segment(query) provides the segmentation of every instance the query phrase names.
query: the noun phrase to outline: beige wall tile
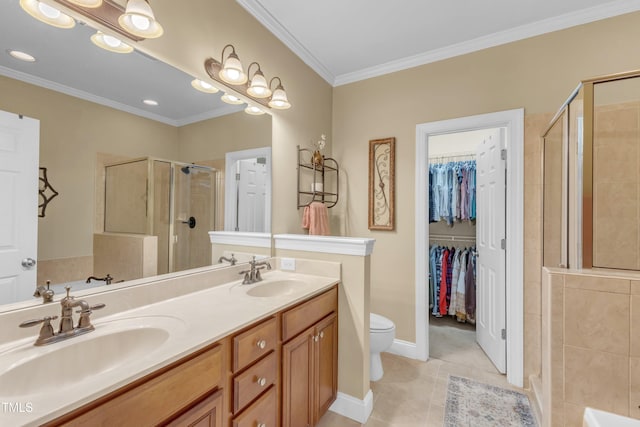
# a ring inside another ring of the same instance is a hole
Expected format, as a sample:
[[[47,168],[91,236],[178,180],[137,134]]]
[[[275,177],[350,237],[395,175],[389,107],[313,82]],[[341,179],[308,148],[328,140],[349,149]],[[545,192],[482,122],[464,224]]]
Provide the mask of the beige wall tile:
[[[631,294],[638,295],[640,295],[640,280],[631,280],[630,285],[630,290]]]
[[[628,416],[635,418],[640,418],[640,358],[636,357],[631,357],[629,361],[629,375],[630,379],[629,400],[629,411]]]
[[[524,323],[524,329],[525,333],[524,342],[524,361],[525,371],[534,374],[539,374],[541,366],[541,316],[536,314],[525,314]],[[528,384],[525,384],[526,389]]]
[[[82,256],[80,257],[75,257],[55,259],[45,260],[39,260],[37,266],[37,285],[44,285],[48,279],[52,284],[56,284],[81,280],[85,279],[93,274],[93,256]]]
[[[630,318],[629,295],[593,291],[571,288],[565,288],[564,327],[565,344],[573,346],[609,352],[627,356],[629,352],[629,326]]]
[[[583,419],[584,411],[585,407],[581,405],[577,405],[568,403],[564,403],[564,427],[582,427],[583,423]]]
[[[567,274],[565,278],[565,286],[568,288],[572,288],[597,291],[628,294],[630,289],[630,283],[628,279],[606,277],[593,275],[593,276],[578,274]]]
[[[541,314],[541,281],[531,281],[525,280],[524,285],[524,310],[525,314],[532,314],[540,316]]]
[[[589,350],[566,345],[564,349],[565,355],[565,402],[578,405],[591,406],[624,415],[628,415],[629,395],[629,366],[628,357],[593,350]]]
[[[630,357],[640,357],[640,296],[636,295],[631,295],[630,298]]]

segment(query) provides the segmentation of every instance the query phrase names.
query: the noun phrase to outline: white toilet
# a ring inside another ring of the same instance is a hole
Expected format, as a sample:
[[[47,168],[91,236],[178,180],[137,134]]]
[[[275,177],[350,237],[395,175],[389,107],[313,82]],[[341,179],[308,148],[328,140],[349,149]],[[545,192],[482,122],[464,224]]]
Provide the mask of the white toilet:
[[[370,313],[370,381],[377,381],[381,379],[384,373],[380,353],[387,350],[391,345],[395,337],[395,324],[389,319],[377,314]]]

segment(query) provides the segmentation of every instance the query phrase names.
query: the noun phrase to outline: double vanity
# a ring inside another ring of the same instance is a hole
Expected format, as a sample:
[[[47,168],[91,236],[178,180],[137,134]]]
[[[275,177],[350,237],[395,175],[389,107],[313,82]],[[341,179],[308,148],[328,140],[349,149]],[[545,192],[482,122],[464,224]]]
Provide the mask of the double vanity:
[[[135,286],[115,288],[96,294],[71,293],[74,306],[84,309],[106,304],[100,311],[73,314],[73,326],[82,318],[96,329],[37,347],[38,328],[17,328],[23,321],[48,319],[54,335],[59,335],[59,319],[48,318],[60,315],[65,306],[59,298],[50,303],[0,314],[3,324],[15,323],[15,330],[0,336],[0,397],[4,408],[0,415],[0,425],[133,425],[282,426],[315,425],[336,398],[338,355],[338,285],[340,278],[340,264],[320,261],[324,265],[292,272],[275,269],[258,273],[262,280],[245,284],[247,264],[215,270],[202,269]],[[279,259],[269,260],[277,268]]]

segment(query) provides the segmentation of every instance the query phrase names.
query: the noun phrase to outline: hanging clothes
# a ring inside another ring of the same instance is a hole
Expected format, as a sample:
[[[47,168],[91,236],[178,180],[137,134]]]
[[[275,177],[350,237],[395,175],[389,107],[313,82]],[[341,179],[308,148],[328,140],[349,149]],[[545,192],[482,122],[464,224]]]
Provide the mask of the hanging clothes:
[[[448,225],[453,225],[455,221],[475,220],[476,205],[475,186],[476,161],[460,161],[459,162],[435,163],[429,165],[429,222],[446,221]]]
[[[475,323],[476,289],[475,248],[460,248],[431,245],[429,252],[430,273],[429,278],[429,292],[431,304],[431,314],[436,317],[441,317],[447,315],[456,316],[457,321]]]

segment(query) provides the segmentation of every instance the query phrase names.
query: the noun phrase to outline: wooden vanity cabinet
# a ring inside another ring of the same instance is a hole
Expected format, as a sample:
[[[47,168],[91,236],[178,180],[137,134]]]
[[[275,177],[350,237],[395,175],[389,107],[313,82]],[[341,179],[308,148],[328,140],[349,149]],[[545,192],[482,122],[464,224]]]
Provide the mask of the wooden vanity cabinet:
[[[188,426],[222,426],[224,421],[224,397],[223,388],[225,377],[225,341],[208,347],[155,372],[44,425],[49,426],[148,426],[155,425]]]
[[[337,300],[337,288],[334,288],[284,313],[282,317],[283,338],[289,338],[282,346],[282,426],[287,427],[315,426],[337,397],[337,351],[338,347]],[[293,333],[303,330],[292,337]]]

